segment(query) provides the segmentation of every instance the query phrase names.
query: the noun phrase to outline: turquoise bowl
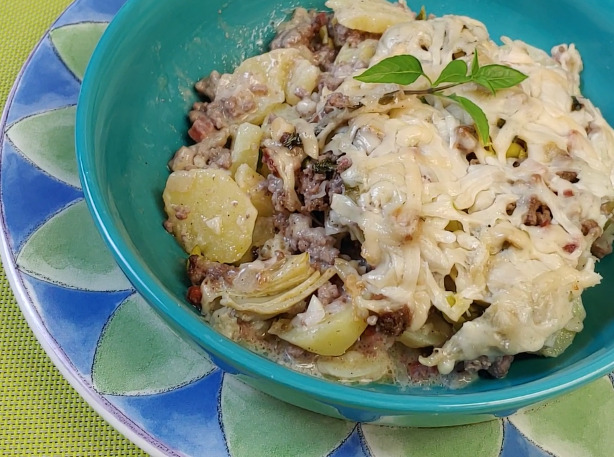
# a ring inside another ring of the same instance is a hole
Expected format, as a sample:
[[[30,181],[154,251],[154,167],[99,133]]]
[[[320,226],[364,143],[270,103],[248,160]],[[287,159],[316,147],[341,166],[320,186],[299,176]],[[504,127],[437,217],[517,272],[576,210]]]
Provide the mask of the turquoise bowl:
[[[93,55],[84,79],[77,110],[76,139],[79,167],[84,193],[97,227],[129,279],[157,312],[185,339],[205,349],[216,364],[255,387],[281,400],[327,415],[358,421],[414,426],[443,426],[470,423],[500,417],[574,389],[614,369],[614,260],[605,258],[597,267],[604,277],[602,284],[584,293],[588,315],[585,329],[565,354],[557,359],[523,359],[515,362],[505,380],[480,380],[462,390],[418,387],[404,390],[390,385],[347,386],[311,377],[286,369],[240,346],[212,330],[185,301],[184,253],[161,225],[165,217],[160,198],[168,175],[166,164],[176,149],[186,142],[186,113],[197,96],[192,89],[193,83],[212,70],[230,71],[243,59],[261,51],[274,34],[273,24],[285,18],[295,6],[323,8],[323,0],[129,0],[110,24]],[[504,35],[523,40],[547,50],[561,42],[574,42],[583,55],[585,64],[583,92],[596,102],[610,122],[614,122],[614,92],[610,87],[614,60],[614,0],[562,0],[555,2],[524,0],[509,2],[505,0],[423,0],[409,4],[415,10],[425,3],[427,11],[438,15],[449,13],[470,15],[484,22],[495,40]]]

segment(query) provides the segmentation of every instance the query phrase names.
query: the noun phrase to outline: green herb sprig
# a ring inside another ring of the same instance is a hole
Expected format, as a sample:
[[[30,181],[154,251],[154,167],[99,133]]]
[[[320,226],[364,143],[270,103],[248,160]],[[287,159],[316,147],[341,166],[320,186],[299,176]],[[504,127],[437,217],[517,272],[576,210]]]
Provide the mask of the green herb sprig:
[[[434,82],[424,73],[420,60],[411,55],[399,55],[384,59],[354,78],[360,81],[368,83],[393,83],[401,85],[408,85],[414,82],[421,76],[428,80],[430,87],[422,90],[405,90],[404,93],[408,95],[426,95],[431,94],[447,98],[461,106],[470,116],[473,120],[480,140],[483,145],[488,145],[490,141],[489,126],[488,120],[482,109],[469,99],[455,94],[442,94],[442,92],[462,84],[475,83],[487,89],[494,95],[499,90],[512,87],[524,81],[528,76],[523,73],[506,65],[492,64],[483,66],[479,65],[477,49],[473,57],[470,72],[466,62],[460,59],[452,60],[443,70]]]

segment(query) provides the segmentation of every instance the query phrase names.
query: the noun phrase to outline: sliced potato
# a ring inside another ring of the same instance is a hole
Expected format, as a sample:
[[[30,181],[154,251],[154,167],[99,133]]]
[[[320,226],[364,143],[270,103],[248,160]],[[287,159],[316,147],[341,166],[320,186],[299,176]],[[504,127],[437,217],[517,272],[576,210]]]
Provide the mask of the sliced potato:
[[[257,210],[260,217],[265,217],[272,216],[274,212],[274,209],[270,194],[265,185],[265,178],[249,166],[246,164],[241,164],[237,169],[235,173],[235,180],[238,185],[249,197],[252,203]]]
[[[236,95],[240,91],[245,94],[252,96],[255,104],[255,108],[242,116],[239,121],[261,124],[265,117],[276,107],[285,102],[286,94],[286,88],[289,78],[290,71],[297,61],[304,60],[299,50],[292,48],[284,48],[271,51],[248,59],[241,63],[231,75],[223,75],[218,86],[216,97],[225,98]],[[249,89],[257,85],[262,85],[266,90],[255,93]]]
[[[236,298],[246,298],[266,297],[269,301],[271,296],[287,291],[304,283],[316,270],[310,265],[308,253],[299,254],[244,264],[233,281],[233,287],[227,291],[229,296]]]
[[[297,60],[291,71],[285,88],[286,96],[286,102],[292,105],[296,105],[302,98],[302,94],[307,95],[311,94],[316,87],[321,73],[319,68],[306,59],[302,58]]]
[[[349,351],[342,355],[337,357],[320,357],[316,362],[318,371],[324,375],[336,378],[343,382],[374,382],[383,378],[391,373],[391,367],[392,363],[388,355],[385,351],[379,351],[372,355],[368,355],[355,351]]]
[[[274,295],[260,296],[241,296],[224,293],[221,298],[220,304],[254,316],[266,319],[291,310],[295,305],[303,300],[313,293],[330,279],[334,275],[335,271],[331,268],[321,274],[316,270],[305,280],[293,288],[284,291]]]
[[[386,0],[328,0],[325,5],[334,11],[339,23],[346,27],[372,33],[382,33],[390,26],[404,22],[413,21],[415,17],[413,13],[408,9],[398,4],[391,3]]]
[[[275,229],[273,217],[262,217],[259,215],[256,220],[252,237],[252,244],[246,252],[235,264],[240,265],[251,262],[256,258],[253,248],[260,248],[269,240],[275,236]]]
[[[258,165],[260,143],[263,133],[260,127],[256,125],[248,123],[242,123],[238,128],[232,143],[231,150],[231,173],[235,173],[238,167],[243,164],[248,165],[251,169],[256,170]]]
[[[268,217],[263,217],[259,215],[256,221],[253,234],[252,241],[252,247],[260,247],[264,245],[268,240],[272,239],[275,235],[275,227],[273,217],[267,216]]]
[[[360,336],[367,327],[367,320],[356,316],[352,304],[348,303],[342,308],[331,314],[327,314],[323,320],[313,325],[307,326],[294,326],[289,319],[281,319],[273,323],[268,333],[276,335],[280,338],[304,349],[310,352],[326,356],[338,356],[344,354]]]
[[[168,178],[163,195],[165,209],[173,234],[186,252],[192,252],[197,246],[204,257],[210,260],[226,263],[231,263],[240,259],[251,245],[255,222],[258,214],[248,195],[241,189],[226,170],[218,169],[194,169],[174,172]]]
[[[424,325],[417,330],[406,330],[396,339],[409,348],[439,347],[453,335],[453,327],[448,323],[438,314],[431,314]]]
[[[371,39],[366,39],[357,44],[353,44],[345,43],[340,50],[335,59],[335,64],[338,65],[346,64],[356,66],[357,62],[362,62],[364,64],[368,64],[370,60],[375,54],[379,40]]]

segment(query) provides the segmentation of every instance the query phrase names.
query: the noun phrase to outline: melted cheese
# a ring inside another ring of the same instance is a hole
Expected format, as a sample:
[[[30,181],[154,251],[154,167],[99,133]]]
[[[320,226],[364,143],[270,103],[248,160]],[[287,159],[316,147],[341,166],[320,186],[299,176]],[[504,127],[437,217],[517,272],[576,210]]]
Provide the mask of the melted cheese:
[[[449,374],[456,362],[480,357],[539,351],[553,334],[573,321],[572,302],[584,289],[599,282],[590,251],[592,240],[582,234],[582,222],[591,219],[603,228],[608,217],[601,210],[602,203],[613,200],[614,133],[591,102],[581,97],[579,89],[580,56],[573,46],[557,46],[551,56],[524,43],[505,39],[500,47],[490,40],[483,24],[466,17],[448,16],[422,21],[409,21],[389,27],[380,39],[370,66],[393,55],[410,54],[421,60],[424,70],[433,80],[460,50],[469,64],[476,49],[482,64],[497,63],[514,67],[529,76],[523,83],[493,95],[471,83],[456,87],[454,92],[475,102],[484,111],[490,123],[493,152],[476,143],[475,154],[480,163],[469,165],[459,147],[459,127],[472,124],[471,118],[456,105],[438,97],[429,97],[427,105],[412,96],[383,107],[376,102],[381,96],[399,89],[397,85],[360,83],[348,76],[337,91],[360,100],[364,107],[356,111],[347,128],[339,130],[328,142],[324,149],[349,156],[353,165],[341,175],[347,188],[353,188],[353,195],[334,195],[330,219],[339,224],[359,228],[363,256],[374,269],[360,277],[365,290],[357,305],[377,313],[409,306],[412,316],[411,330],[422,327],[432,305],[452,321],[459,321],[474,300],[491,304],[480,317],[464,323],[458,332],[421,362]],[[543,227],[525,225],[525,216],[534,197],[548,207],[553,218]],[[525,140],[529,158],[516,165],[505,153],[515,137]],[[556,173],[574,171],[580,181],[573,184]],[[445,290],[444,277],[453,276],[457,290]],[[572,95],[580,98],[583,109],[571,111]],[[408,88],[417,89],[428,87],[422,77]],[[506,121],[502,127],[495,126],[499,118]]]

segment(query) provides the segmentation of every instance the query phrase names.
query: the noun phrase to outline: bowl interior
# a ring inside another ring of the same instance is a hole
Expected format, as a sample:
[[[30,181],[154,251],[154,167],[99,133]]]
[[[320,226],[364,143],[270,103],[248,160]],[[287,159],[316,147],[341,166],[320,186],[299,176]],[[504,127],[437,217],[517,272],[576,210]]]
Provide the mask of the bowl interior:
[[[184,299],[187,284],[184,271],[185,254],[161,226],[165,217],[160,198],[168,175],[166,164],[178,147],[188,143],[186,114],[196,97],[192,84],[212,70],[229,71],[243,59],[264,49],[274,32],[274,26],[297,5],[322,8],[323,0],[180,1],[130,0],[102,38],[86,74],[79,103],[77,125],[77,147],[85,194],[99,227],[122,267],[139,290],[160,312],[219,357],[235,359],[247,371],[286,379],[285,370],[232,344],[208,328]],[[424,3],[427,12],[439,15],[450,13],[469,15],[484,22],[495,40],[504,34],[514,39],[521,39],[546,50],[559,43],[575,43],[584,58],[583,92],[600,107],[607,119],[614,123],[614,91],[609,90],[610,71],[614,66],[614,53],[603,51],[614,48],[614,2],[561,0],[554,9],[536,0],[518,0],[514,3],[503,0],[432,1],[408,2],[415,11]],[[439,399],[447,396],[473,398],[475,404],[498,401],[510,394],[499,394],[502,387],[513,387],[516,396],[543,395],[549,390],[566,389],[586,378],[611,370],[614,359],[614,307],[609,303],[614,291],[614,263],[606,258],[597,268],[605,278],[602,284],[586,292],[585,303],[588,314],[585,329],[566,353],[557,359],[522,359],[514,364],[507,378],[495,381],[479,381],[460,391],[448,391],[444,388],[416,389],[422,398],[437,395]],[[321,391],[327,383],[297,375],[304,388]],[[398,393],[396,386],[374,386],[359,387],[368,391]],[[349,392],[349,388],[334,386],[331,392],[342,394]],[[369,403],[372,399],[368,394],[352,401]],[[399,409],[409,396],[402,392]]]

